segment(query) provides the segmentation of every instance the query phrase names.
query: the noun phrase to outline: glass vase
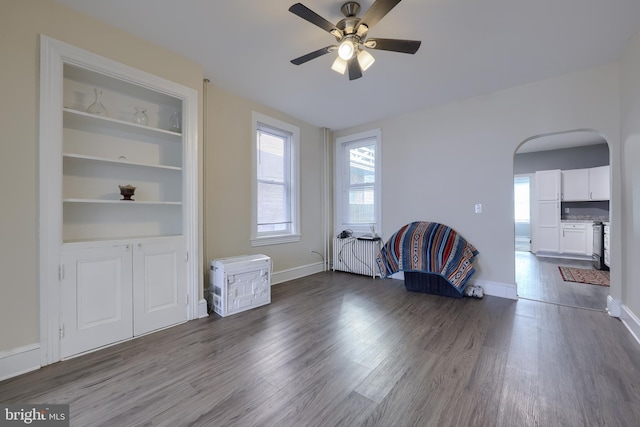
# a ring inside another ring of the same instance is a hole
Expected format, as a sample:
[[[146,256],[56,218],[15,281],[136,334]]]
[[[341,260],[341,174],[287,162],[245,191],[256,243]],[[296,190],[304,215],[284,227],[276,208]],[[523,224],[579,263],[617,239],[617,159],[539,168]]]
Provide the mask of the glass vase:
[[[178,111],[173,111],[170,117],[170,130],[174,132],[180,133],[181,131],[181,116]]]
[[[88,113],[106,117],[108,117],[108,111],[101,101],[101,97],[103,92],[101,89],[94,88],[95,97],[95,101],[86,109]]]
[[[146,109],[142,107],[135,107],[134,122],[141,125],[148,125],[148,117],[146,114]]]

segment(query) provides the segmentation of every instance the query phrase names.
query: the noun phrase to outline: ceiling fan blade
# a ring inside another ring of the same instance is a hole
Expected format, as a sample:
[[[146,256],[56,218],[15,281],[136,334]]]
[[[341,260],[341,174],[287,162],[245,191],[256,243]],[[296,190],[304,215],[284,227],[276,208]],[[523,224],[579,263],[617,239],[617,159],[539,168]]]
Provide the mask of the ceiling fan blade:
[[[336,46],[328,46],[317,50],[292,60],[290,61],[295,65],[300,65],[311,60],[321,56],[335,50]]]
[[[289,11],[315,25],[323,29],[328,32],[331,32],[337,30],[336,26],[307,7],[300,3],[296,3],[289,8]]]
[[[355,56],[348,60],[348,64],[349,80],[354,80],[359,78],[362,77],[362,72],[361,67],[358,61],[356,56]]]
[[[402,0],[376,0],[374,3],[367,11],[360,21],[360,25],[364,24],[370,29],[375,25],[391,10]]]
[[[421,45],[421,41],[408,40],[398,39],[382,39],[379,38],[375,39],[368,39],[365,44],[365,46],[372,49],[392,51],[397,52],[411,54],[415,54]]]

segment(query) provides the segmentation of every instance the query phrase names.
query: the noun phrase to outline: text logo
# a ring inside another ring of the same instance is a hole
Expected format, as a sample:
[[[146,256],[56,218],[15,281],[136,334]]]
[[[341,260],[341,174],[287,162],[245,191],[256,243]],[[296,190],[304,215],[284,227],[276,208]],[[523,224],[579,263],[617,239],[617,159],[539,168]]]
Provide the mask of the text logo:
[[[69,405],[61,404],[0,404],[0,427],[21,426],[54,427],[69,427]]]

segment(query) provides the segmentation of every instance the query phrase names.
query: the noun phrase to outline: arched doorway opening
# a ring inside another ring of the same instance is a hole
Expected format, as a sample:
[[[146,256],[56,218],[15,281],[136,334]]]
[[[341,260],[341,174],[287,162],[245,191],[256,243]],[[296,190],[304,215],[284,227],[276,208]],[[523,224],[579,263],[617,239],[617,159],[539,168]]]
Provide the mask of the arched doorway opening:
[[[593,224],[599,222],[608,223],[610,216],[610,151],[608,143],[602,134],[593,130],[577,130],[534,136],[522,142],[514,154],[514,190],[515,268],[518,297],[557,304],[606,311],[609,287],[603,285],[608,279],[607,267],[597,268],[593,261],[594,236],[599,236]],[[607,189],[607,195],[589,192],[589,179],[594,190],[599,183]],[[574,193],[574,183],[580,191]],[[585,281],[602,284],[581,283]]]

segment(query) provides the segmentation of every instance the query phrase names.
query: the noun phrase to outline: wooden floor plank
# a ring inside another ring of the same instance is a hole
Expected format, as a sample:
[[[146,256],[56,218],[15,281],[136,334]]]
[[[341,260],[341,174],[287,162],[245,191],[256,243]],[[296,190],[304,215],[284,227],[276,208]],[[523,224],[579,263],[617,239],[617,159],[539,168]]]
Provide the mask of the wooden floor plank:
[[[619,321],[602,312],[525,300],[514,301],[492,297],[455,299],[406,291],[401,281],[376,279],[331,271],[273,286],[272,304],[224,318],[213,315],[0,382],[0,403],[70,403],[73,426],[219,426],[467,426],[640,425],[640,346]]]
[[[578,260],[562,258],[540,257],[526,251],[516,251],[516,260],[515,265],[518,293],[519,297],[559,304],[604,311],[606,310],[609,287],[571,282],[565,282],[560,273],[558,267],[561,266],[593,269],[593,262],[586,260]]]

